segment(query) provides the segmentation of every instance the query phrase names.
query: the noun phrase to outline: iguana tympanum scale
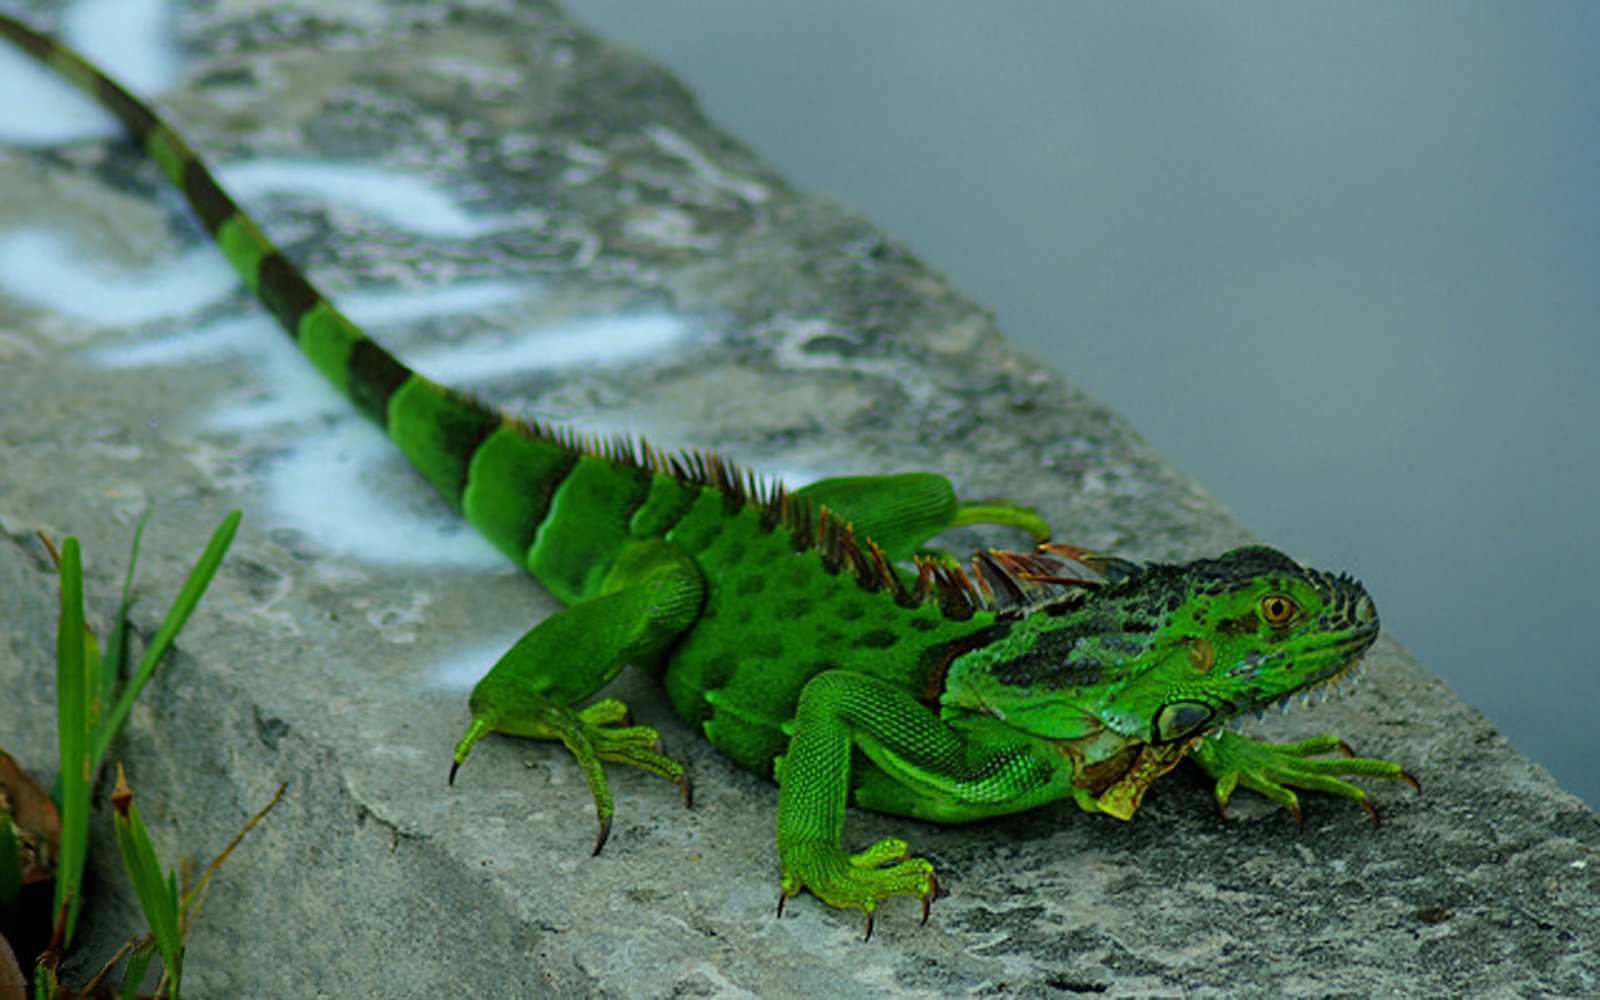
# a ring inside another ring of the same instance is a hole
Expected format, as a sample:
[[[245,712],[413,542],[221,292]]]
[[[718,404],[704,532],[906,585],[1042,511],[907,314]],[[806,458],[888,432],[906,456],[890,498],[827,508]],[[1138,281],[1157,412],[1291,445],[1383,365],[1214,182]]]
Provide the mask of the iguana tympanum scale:
[[[1129,819],[1152,781],[1189,756],[1214,778],[1219,806],[1242,784],[1299,813],[1294,787],[1327,792],[1370,806],[1349,775],[1411,779],[1391,761],[1322,755],[1349,749],[1331,736],[1282,746],[1253,741],[1225,728],[1227,721],[1343,675],[1377,638],[1375,606],[1357,582],[1305,568],[1270,548],[1250,547],[1186,564],[1138,566],[1063,546],[979,554],[968,571],[920,546],[955,524],[995,523],[1047,535],[1033,511],[1006,503],[962,504],[945,478],[925,472],[830,479],[791,492],[761,484],[710,453],[668,456],[644,444],[604,443],[506,415],[415,373],[343,316],[241,211],[179,135],[146,105],[67,48],[11,18],[0,15],[1,32],[106,105],[184,196],[242,278],[317,369],[390,437],[414,465],[478,530],[568,606],[528,631],[476,685],[449,776],[489,732],[563,742],[585,771],[599,813],[598,853],[613,811],[602,761],[637,766],[688,788],[682,766],[662,753],[654,729],[631,724],[621,702],[591,699],[629,662],[658,675],[675,710],[735,763],[778,780],[777,837],[782,901],[806,888],[831,905],[872,913],[890,895],[919,896],[925,908],[937,892],[932,866],[893,837],[851,854],[842,845],[846,804],[927,820],[960,823],[1070,798],[1084,809]]]

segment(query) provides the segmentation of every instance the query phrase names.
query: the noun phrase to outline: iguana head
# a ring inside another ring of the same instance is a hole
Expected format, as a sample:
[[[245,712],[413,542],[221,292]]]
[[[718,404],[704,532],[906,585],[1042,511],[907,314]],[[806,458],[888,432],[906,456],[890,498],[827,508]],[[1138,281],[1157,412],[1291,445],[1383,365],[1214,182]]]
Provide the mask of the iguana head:
[[[1064,608],[1045,606],[1012,625],[1004,637],[951,661],[943,703],[992,714],[1016,728],[1054,741],[1072,759],[1076,783],[1107,813],[1130,816],[1149,782],[1175,765],[1197,738],[1238,715],[1256,712],[1339,676],[1356,663],[1377,637],[1379,624],[1374,604],[1357,581],[1302,567],[1275,549],[1252,546],[1188,564],[1146,566]]]
[[[1355,664],[1376,639],[1379,627],[1375,606],[1361,585],[1352,579],[1301,567],[1279,551],[1254,546],[1178,567],[1152,567],[1124,582],[1107,600],[1121,605],[1130,624],[1147,617],[1157,626],[1145,646],[1148,654],[1130,661],[1117,701],[1099,714],[1109,726],[1129,736],[1146,736],[1151,743],[1170,743],[1244,713],[1258,711],[1338,676]]]

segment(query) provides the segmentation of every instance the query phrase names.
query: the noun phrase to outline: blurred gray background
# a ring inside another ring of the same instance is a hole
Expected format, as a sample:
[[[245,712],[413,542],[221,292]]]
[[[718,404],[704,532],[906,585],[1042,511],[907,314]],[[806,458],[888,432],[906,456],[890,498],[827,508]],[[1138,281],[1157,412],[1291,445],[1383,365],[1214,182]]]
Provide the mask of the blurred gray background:
[[[1600,80],[1600,5],[1589,3],[1115,4],[816,0],[809,2],[568,0],[569,9],[606,35],[657,56],[697,89],[709,113],[804,187],[850,202],[995,311],[1006,334],[1130,418],[1160,450],[1218,495],[1265,539],[1318,566],[1351,570],[1370,586],[1391,632],[1571,790],[1600,807],[1600,654],[1593,634],[1600,546]]]

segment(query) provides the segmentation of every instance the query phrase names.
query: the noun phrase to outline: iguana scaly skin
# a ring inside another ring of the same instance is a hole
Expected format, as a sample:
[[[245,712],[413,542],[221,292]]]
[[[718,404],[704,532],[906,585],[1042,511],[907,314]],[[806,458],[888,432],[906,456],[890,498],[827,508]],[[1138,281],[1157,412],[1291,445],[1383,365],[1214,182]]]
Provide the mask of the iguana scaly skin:
[[[107,106],[183,195],[243,279],[317,369],[385,432],[423,475],[485,536],[569,606],[528,631],[473,689],[470,725],[455,750],[450,776],[489,732],[563,742],[585,771],[599,813],[598,853],[613,813],[602,761],[637,766],[688,788],[681,765],[661,753],[654,729],[632,725],[618,700],[589,701],[629,662],[658,675],[676,711],[737,764],[778,780],[777,839],[782,901],[806,888],[832,906],[872,911],[888,896],[916,895],[926,906],[938,892],[931,864],[891,837],[854,854],[841,846],[846,804],[943,823],[989,818],[1069,797],[1085,810],[1131,818],[1150,783],[1188,755],[1213,777],[1220,807],[1238,785],[1260,792],[1299,815],[1295,788],[1329,792],[1372,808],[1347,776],[1412,779],[1388,760],[1318,756],[1349,748],[1330,736],[1282,746],[1253,741],[1222,724],[1340,676],[1358,661],[1379,634],[1374,604],[1356,581],[1304,568],[1278,552],[1257,546],[1182,565],[1136,566],[1061,545],[1031,553],[982,552],[967,571],[918,547],[950,526],[986,522],[1047,534],[1034,512],[1007,503],[962,504],[944,478],[926,473],[829,479],[792,492],[764,486],[707,452],[667,456],[643,444],[601,443],[505,415],[413,372],[339,313],[238,208],[183,140],[149,108],[66,47],[4,15],[0,31]]]

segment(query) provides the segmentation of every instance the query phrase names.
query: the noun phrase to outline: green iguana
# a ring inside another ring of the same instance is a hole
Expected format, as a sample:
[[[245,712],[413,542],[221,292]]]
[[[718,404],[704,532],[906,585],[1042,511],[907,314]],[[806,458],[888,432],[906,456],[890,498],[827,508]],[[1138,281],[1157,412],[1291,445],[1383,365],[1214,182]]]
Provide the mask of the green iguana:
[[[1151,782],[1188,756],[1213,778],[1219,808],[1239,785],[1259,792],[1301,817],[1294,788],[1327,792],[1373,808],[1347,775],[1415,780],[1392,761],[1357,758],[1334,736],[1275,746],[1243,737],[1223,724],[1344,675],[1374,642],[1380,628],[1373,602],[1355,580],[1305,568],[1273,549],[1252,546],[1182,565],[1139,565],[1044,541],[1048,529],[1032,510],[1008,503],[961,503],[945,478],[928,473],[833,478],[791,491],[763,484],[711,453],[665,454],[645,444],[588,441],[568,431],[511,417],[415,373],[345,318],[239,209],[187,143],[149,107],[65,46],[2,14],[0,32],[107,106],[180,191],[244,281],[319,371],[386,434],[471,524],[568,606],[526,633],[472,690],[470,725],[455,749],[449,779],[489,732],[562,742],[584,770],[598,810],[597,854],[605,842],[613,810],[602,761],[639,767],[678,784],[689,799],[684,767],[662,753],[655,729],[633,725],[619,700],[589,701],[629,662],[658,675],[675,710],[735,763],[778,781],[777,838],[782,902],[806,888],[830,905],[865,910],[869,937],[876,905],[894,895],[919,897],[924,918],[938,888],[931,864],[891,837],[852,854],[841,845],[846,804],[924,820],[962,823],[1069,798],[1085,810],[1130,819]],[[1019,527],[1041,543],[1036,552],[979,552],[970,569],[920,547],[949,527],[979,523]]]

